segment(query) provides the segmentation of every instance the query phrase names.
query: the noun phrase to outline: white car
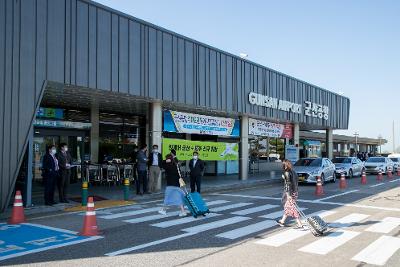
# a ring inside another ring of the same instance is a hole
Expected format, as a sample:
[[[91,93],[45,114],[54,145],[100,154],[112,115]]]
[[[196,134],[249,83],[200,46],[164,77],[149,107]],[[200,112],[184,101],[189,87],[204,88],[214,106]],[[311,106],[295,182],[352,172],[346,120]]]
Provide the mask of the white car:
[[[355,176],[361,176],[363,171],[365,171],[364,163],[362,161],[355,157],[338,157],[332,160],[336,167],[336,173],[339,177],[342,173],[343,174],[347,177],[352,178]]]
[[[394,165],[394,171],[397,172],[397,171],[400,167],[400,154],[394,154],[387,156],[393,161]]]
[[[376,174],[380,172],[386,173],[389,171],[393,171],[394,167],[394,163],[393,162],[390,158],[380,157],[370,157],[364,164],[365,169],[366,173],[375,174]]]

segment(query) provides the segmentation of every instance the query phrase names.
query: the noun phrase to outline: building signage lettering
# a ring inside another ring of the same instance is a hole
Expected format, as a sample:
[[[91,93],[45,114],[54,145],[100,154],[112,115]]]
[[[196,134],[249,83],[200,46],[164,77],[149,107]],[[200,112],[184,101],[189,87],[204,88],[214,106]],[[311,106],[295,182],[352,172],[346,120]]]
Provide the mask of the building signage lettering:
[[[252,92],[249,92],[248,99],[250,104],[264,107],[278,110],[300,114],[302,113],[302,105],[292,102],[260,94]],[[329,107],[327,106],[316,103],[309,101],[305,101],[304,114],[305,116],[318,118],[328,120],[329,118]]]
[[[46,120],[39,119],[35,119],[34,122],[34,126],[37,127],[56,128],[62,128],[81,129],[90,129],[91,127],[91,123],[80,122],[66,121]]]

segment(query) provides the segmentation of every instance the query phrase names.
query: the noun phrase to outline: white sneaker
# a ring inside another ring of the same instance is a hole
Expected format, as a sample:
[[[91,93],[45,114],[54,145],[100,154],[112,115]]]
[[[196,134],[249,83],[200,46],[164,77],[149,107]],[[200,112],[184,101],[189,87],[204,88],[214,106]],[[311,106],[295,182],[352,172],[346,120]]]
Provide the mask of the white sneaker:
[[[157,212],[163,215],[166,215],[167,213],[165,209],[162,209]]]
[[[179,217],[183,217],[187,216],[187,213],[185,212],[180,212],[179,215]]]

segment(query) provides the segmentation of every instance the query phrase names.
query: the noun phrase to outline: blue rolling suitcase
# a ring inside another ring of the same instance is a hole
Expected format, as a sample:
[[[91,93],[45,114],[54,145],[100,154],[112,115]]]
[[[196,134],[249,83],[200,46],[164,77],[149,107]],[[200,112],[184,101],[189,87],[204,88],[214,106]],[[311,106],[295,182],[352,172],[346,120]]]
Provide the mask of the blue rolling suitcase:
[[[206,204],[199,193],[197,192],[192,193],[188,193],[186,189],[186,185],[181,175],[179,165],[177,165],[178,173],[180,178],[179,181],[180,185],[182,189],[185,193],[185,195],[183,198],[183,200],[185,204],[191,213],[194,218],[196,218],[200,215],[206,216],[205,215],[205,214],[210,213],[208,206]]]
[[[199,193],[198,192],[190,193],[185,192],[184,201],[185,205],[187,206],[191,213],[194,218],[197,218],[197,216],[201,215],[205,216],[205,214],[210,213],[209,209]]]

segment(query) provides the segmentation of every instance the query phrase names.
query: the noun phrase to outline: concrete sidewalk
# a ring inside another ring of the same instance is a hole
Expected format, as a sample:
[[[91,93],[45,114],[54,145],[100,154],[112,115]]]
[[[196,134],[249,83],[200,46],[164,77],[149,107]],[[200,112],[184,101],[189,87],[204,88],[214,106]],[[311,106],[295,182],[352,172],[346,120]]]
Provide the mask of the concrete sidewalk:
[[[248,188],[266,185],[272,183],[281,183],[280,172],[271,171],[266,173],[250,175],[248,180],[239,180],[238,175],[218,176],[203,177],[202,184],[202,193],[205,194],[225,190]],[[161,192],[140,196],[135,194],[136,190],[134,186],[131,184],[129,202],[123,201],[123,186],[119,185],[105,185],[89,186],[89,196],[95,196],[104,199],[104,203],[108,201],[113,206],[131,205],[137,203],[139,204],[144,202],[163,198],[164,194],[165,184],[163,183]],[[79,207],[80,205],[79,199],[81,195],[81,183],[74,183],[76,184],[71,184],[69,189],[70,203],[66,204],[59,203],[53,206],[45,206],[44,204],[42,187],[37,186],[32,199],[33,206],[25,208],[25,213],[28,217],[34,215],[41,215],[61,212],[65,212],[65,210],[74,210],[74,207]],[[12,207],[9,207],[5,212],[0,214],[0,220],[4,220],[10,216]],[[100,205],[102,201],[98,201],[97,207],[111,207],[109,206]],[[57,200],[58,196],[56,192],[55,196],[55,200]],[[187,188],[189,191],[189,185],[187,184]]]

